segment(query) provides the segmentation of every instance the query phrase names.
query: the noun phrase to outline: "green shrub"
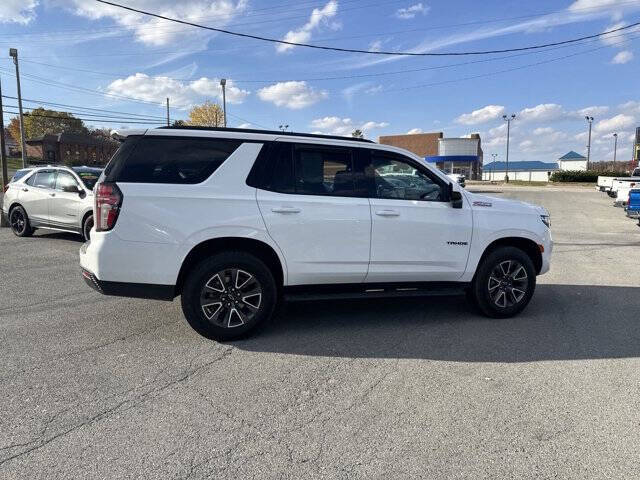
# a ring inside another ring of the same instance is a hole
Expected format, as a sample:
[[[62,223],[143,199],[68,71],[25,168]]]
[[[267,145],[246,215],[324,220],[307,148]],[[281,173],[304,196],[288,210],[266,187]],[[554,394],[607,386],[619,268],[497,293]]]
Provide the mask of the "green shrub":
[[[551,175],[550,180],[553,182],[581,182],[590,183],[588,182],[596,183],[598,176],[627,177],[630,175],[625,172],[617,172],[605,171],[601,172],[593,171],[556,171]]]

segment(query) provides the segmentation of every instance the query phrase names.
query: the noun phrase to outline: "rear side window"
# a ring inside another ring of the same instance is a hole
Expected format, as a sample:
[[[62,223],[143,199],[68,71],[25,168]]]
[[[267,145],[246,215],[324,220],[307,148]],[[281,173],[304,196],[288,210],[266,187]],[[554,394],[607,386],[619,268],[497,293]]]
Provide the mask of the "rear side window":
[[[242,142],[237,140],[221,139],[189,138],[145,136],[136,141],[131,153],[124,159],[119,159],[107,174],[109,180],[123,182],[144,183],[196,184],[204,181],[235,151]]]
[[[53,189],[55,185],[55,171],[38,171],[27,180],[26,183],[31,186],[42,188]]]
[[[338,148],[297,147],[295,157],[295,173],[296,193],[300,194],[313,195],[352,196],[354,191],[351,150]]]
[[[14,175],[10,181],[9,183],[15,182],[16,181],[22,178],[30,172],[32,170],[18,170]]]

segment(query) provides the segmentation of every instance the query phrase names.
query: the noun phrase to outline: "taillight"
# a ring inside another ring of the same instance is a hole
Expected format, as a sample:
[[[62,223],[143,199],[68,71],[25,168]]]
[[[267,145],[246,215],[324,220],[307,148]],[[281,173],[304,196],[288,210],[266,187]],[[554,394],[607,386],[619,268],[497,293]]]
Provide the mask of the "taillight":
[[[116,223],[122,202],[123,196],[116,184],[112,183],[99,183],[95,189],[94,222],[96,231],[107,231],[112,229]]]

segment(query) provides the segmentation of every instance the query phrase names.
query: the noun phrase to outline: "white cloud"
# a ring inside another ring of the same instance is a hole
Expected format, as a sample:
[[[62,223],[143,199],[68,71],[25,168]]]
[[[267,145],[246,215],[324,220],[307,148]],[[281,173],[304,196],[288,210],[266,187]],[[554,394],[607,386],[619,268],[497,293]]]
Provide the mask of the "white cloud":
[[[0,3],[0,23],[14,23],[27,24],[35,18],[35,9],[39,2],[35,0],[2,0]]]
[[[533,130],[533,134],[537,136],[538,135],[544,135],[549,134],[553,132],[553,128],[551,127],[539,127]]]
[[[381,50],[382,45],[382,41],[380,40],[376,40],[372,42],[369,45],[368,51],[375,52],[377,52]]]
[[[634,58],[633,52],[629,50],[625,50],[618,52],[613,58],[611,62],[613,64],[624,64],[630,61]]]
[[[252,124],[250,123],[243,123],[239,125],[235,128],[246,129],[253,127],[252,126]]]
[[[286,82],[281,82],[262,88],[258,91],[258,95],[261,100],[273,103],[277,106],[283,106],[290,109],[301,109],[314,104],[328,97],[328,92],[317,90],[307,85],[306,81],[288,81]]]
[[[561,119],[565,114],[561,105],[551,103],[546,104],[540,104],[533,107],[528,107],[521,110],[516,117],[523,121],[548,121]]]
[[[423,130],[420,128],[412,128],[406,133],[410,135],[413,134],[419,134],[423,133]]]
[[[601,133],[610,132],[614,132],[628,128],[634,127],[635,123],[635,118],[629,115],[621,113],[613,117],[606,119],[597,122],[594,128],[595,131]]]
[[[109,18],[118,24],[134,32],[137,40],[145,44],[156,46],[174,44],[179,40],[183,46],[186,38],[209,38],[213,33],[184,25],[172,24],[169,28],[166,21],[156,18],[151,18],[119,8],[91,1],[81,0],[60,0],[59,3],[68,7],[77,15],[94,20]],[[235,17],[246,9],[249,0],[128,0],[127,5],[132,7],[151,11],[158,14],[194,22],[202,22],[205,18],[207,25],[221,27],[231,22]]]
[[[587,115],[597,117],[603,115],[609,111],[609,106],[590,106],[578,110],[571,113],[575,116],[581,118]]]
[[[600,37],[600,41],[605,45],[614,46],[624,42],[625,37],[623,36],[626,31],[622,30],[624,31],[614,32]],[[610,31],[619,29],[627,25],[625,22],[619,22],[607,27],[602,31]]]
[[[483,123],[497,118],[504,113],[505,107],[500,105],[488,105],[480,109],[475,110],[470,113],[466,113],[459,116],[456,120],[456,122],[466,125],[474,125]]]
[[[186,82],[163,76],[152,77],[142,73],[137,73],[126,78],[116,80],[107,86],[107,93],[118,95],[123,95],[150,102],[164,103],[165,98],[169,97],[171,105],[182,108],[188,107],[208,98],[213,98],[221,100],[222,96],[219,79],[203,77],[194,81]],[[250,92],[239,88],[234,85],[232,80],[227,80],[226,94],[227,102],[232,103],[241,103]]]
[[[629,3],[628,0],[576,0],[569,8],[570,11],[577,11],[587,9],[606,9],[610,7],[614,7],[622,3]]]
[[[399,9],[395,12],[395,16],[400,19],[413,19],[416,15],[420,14],[425,15],[430,11],[430,7],[422,4],[423,3],[418,3],[411,6],[404,8]]]
[[[322,9],[314,8],[308,21],[308,22],[298,29],[287,32],[283,39],[284,41],[298,43],[305,43],[311,40],[312,32],[322,24],[328,25],[332,28],[337,28],[337,24],[329,25],[328,20],[336,15],[338,10],[338,4],[337,0],[330,0]],[[275,49],[279,52],[284,52],[294,48],[294,45],[278,44]]]
[[[372,121],[362,122],[356,122],[350,118],[342,118],[335,116],[329,116],[312,120],[310,126],[315,129],[320,133],[328,133],[336,135],[349,136],[354,130],[359,129],[366,133],[372,130],[388,127],[388,122],[376,122]]]

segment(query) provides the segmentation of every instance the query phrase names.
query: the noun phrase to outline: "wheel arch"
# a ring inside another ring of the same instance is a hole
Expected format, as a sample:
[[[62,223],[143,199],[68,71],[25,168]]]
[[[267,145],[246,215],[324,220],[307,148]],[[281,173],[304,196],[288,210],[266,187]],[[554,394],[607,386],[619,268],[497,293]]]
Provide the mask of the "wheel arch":
[[[543,260],[539,245],[532,239],[524,237],[512,236],[508,236],[497,239],[490,243],[483,252],[478,263],[479,266],[489,253],[490,253],[498,248],[506,246],[515,247],[525,252],[531,259],[534,265],[537,274],[539,274],[542,268]]]
[[[202,260],[215,254],[224,251],[243,251],[254,255],[265,263],[272,271],[279,289],[284,285],[285,268],[283,264],[274,248],[263,241],[242,237],[220,237],[203,241],[192,248],[184,259],[180,268],[177,279],[175,289],[175,296],[181,294],[186,275],[192,267]]]

